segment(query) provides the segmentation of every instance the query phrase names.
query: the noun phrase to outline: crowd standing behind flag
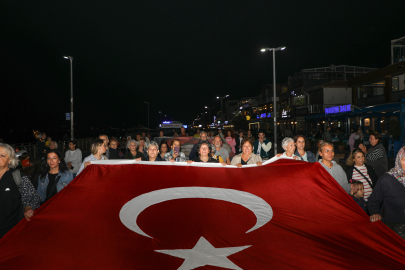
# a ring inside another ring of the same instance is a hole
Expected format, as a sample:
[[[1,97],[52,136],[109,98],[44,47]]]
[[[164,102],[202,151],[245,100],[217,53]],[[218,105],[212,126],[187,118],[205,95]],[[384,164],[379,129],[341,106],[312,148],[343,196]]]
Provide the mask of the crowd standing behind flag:
[[[6,197],[0,197],[0,237],[6,233],[24,216],[28,220],[33,217],[35,209],[39,207],[40,202],[45,202],[66,186],[89,165],[91,161],[113,159],[132,159],[152,162],[156,161],[187,162],[220,163],[224,166],[233,165],[240,167],[250,164],[261,166],[262,162],[272,157],[272,142],[265,137],[265,132],[259,130],[256,141],[251,131],[247,130],[247,137],[242,129],[235,134],[233,130],[226,130],[224,135],[220,129],[214,137],[214,132],[197,131],[196,135],[189,134],[182,126],[179,138],[192,140],[199,139],[198,143],[194,144],[188,159],[181,149],[182,141],[174,137],[167,138],[162,130],[154,141],[150,134],[144,133],[135,135],[136,141],[129,136],[119,141],[102,133],[91,145],[91,154],[82,161],[82,151],[77,148],[77,142],[73,140],[69,141],[69,147],[63,156],[57,149],[57,142],[49,140],[49,146],[45,146],[46,133],[42,133],[38,145],[39,154],[43,154],[41,173],[35,177],[31,177],[31,182],[25,175],[21,173],[21,183],[18,187],[18,193],[15,193],[14,165],[15,155],[14,150],[6,144],[0,144],[0,191],[13,190],[15,196],[9,199],[11,203],[3,202]],[[331,130],[329,126],[323,137],[328,141],[319,140],[316,156],[310,151],[305,150],[306,138],[301,129],[293,139],[287,135],[282,141],[281,145],[285,153],[276,155],[312,163],[317,161],[337,182],[370,217],[371,222],[383,220],[383,211],[385,215],[384,222],[393,230],[405,239],[405,165],[405,148],[401,149],[396,158],[395,167],[388,172],[387,154],[381,143],[381,135],[374,132],[370,134],[370,148],[368,149],[362,144],[352,150],[346,162],[348,166],[345,172],[339,164],[333,160],[334,156],[334,145],[330,142]],[[359,134],[356,132],[351,134],[350,149],[354,148],[353,142]],[[19,211],[12,210],[9,205],[19,207]],[[292,135],[292,131],[287,129],[284,134]],[[170,147],[166,140],[171,139]]]

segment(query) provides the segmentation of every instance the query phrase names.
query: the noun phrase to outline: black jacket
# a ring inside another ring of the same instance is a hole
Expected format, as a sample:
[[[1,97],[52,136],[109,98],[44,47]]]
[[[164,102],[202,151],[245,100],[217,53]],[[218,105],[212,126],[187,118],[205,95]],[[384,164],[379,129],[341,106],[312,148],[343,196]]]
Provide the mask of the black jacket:
[[[370,177],[373,187],[375,186],[379,177],[377,175],[373,168],[369,165],[365,164],[365,165],[367,169],[368,174]],[[352,178],[354,167],[355,166],[348,166],[346,170],[347,179],[349,183]]]
[[[405,224],[405,216],[404,212],[405,206],[405,189],[404,185],[392,176],[386,173],[379,180],[372,193],[368,199],[367,205],[370,215],[377,214],[382,214],[382,208],[384,208],[385,222],[390,223],[400,223]]]
[[[236,153],[235,152],[236,155],[242,152],[239,151],[241,140],[240,142],[240,138],[239,135],[236,139],[235,137],[236,146],[235,144],[235,151]]]

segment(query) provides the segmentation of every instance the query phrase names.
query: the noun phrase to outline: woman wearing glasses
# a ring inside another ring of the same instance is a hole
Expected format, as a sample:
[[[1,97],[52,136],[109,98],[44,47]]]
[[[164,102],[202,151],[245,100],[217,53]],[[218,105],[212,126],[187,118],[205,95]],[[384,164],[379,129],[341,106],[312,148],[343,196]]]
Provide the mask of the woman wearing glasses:
[[[359,181],[363,183],[364,189],[364,199],[367,201],[372,192],[372,190],[376,183],[378,179],[378,177],[374,170],[371,166],[366,164],[366,159],[364,154],[362,150],[356,147],[351,153],[345,163],[349,166],[346,170],[347,179],[350,183],[350,180],[354,181]]]

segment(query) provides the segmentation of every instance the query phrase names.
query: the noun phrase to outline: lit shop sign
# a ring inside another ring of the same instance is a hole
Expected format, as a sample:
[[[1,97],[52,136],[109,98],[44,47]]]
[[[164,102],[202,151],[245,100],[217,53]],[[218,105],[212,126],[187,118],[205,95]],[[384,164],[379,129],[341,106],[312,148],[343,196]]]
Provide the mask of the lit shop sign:
[[[171,124],[173,122],[171,121],[163,121],[163,124]]]
[[[257,115],[257,119],[266,118],[271,118],[271,113],[266,113],[268,114],[265,113],[261,113],[263,114]]]
[[[338,106],[327,108],[325,108],[325,114],[333,114],[347,112],[351,111],[351,104],[349,104],[347,105]]]
[[[289,110],[285,110],[283,109],[282,111],[281,118],[289,118],[290,116],[290,111]]]

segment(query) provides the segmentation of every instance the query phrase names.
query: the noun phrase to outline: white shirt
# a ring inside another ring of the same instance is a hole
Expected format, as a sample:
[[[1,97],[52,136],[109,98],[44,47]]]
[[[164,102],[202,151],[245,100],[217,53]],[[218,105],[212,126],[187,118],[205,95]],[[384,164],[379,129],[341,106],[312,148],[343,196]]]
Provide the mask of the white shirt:
[[[259,142],[258,144],[258,148],[257,153],[259,156],[261,151],[262,146],[260,145],[263,143]]]
[[[293,159],[293,158],[297,156],[293,154],[292,155],[291,157],[290,157],[286,155],[286,153],[285,151],[282,155],[282,157],[287,157],[285,158]]]

